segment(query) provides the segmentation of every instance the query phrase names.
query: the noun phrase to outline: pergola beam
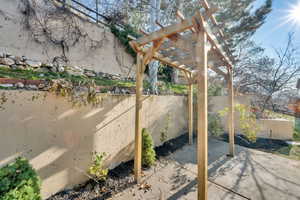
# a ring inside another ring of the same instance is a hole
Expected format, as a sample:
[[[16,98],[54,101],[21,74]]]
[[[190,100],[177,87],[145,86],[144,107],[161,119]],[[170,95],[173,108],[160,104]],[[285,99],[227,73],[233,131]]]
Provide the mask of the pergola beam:
[[[191,19],[186,19],[180,23],[169,26],[154,32],[151,34],[147,36],[142,37],[136,40],[137,44],[141,46],[153,41],[156,40],[160,39],[164,37],[168,37],[179,32],[181,32],[187,29],[189,29],[193,27],[193,23]]]
[[[206,10],[207,13],[212,13],[208,18],[204,17],[205,21],[206,20],[209,18],[211,18],[212,23],[216,26],[218,27],[218,24],[216,19],[212,14],[218,10],[215,8],[210,7],[207,1],[205,0],[200,0],[200,2]],[[219,29],[218,28],[218,32],[222,38],[223,36],[224,38],[224,36],[223,32]]]

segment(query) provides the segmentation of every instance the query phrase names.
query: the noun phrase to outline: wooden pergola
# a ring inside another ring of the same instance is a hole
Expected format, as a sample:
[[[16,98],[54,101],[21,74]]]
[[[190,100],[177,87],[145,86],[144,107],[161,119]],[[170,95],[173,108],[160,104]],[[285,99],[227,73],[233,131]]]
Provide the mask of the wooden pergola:
[[[228,84],[228,90],[229,108],[228,117],[229,139],[229,155],[234,157],[234,99],[232,77],[232,64],[229,52],[224,50],[224,46],[220,44],[224,36],[221,30],[218,28],[216,20],[212,14],[217,10],[210,7],[206,0],[202,0],[203,12],[198,11],[194,17],[186,19],[180,12],[176,13],[181,22],[165,27],[157,22],[161,29],[150,34],[144,33],[144,36],[135,40],[131,41],[131,45],[137,53],[136,82],[136,104],[135,139],[135,147],[134,172],[136,181],[139,182],[141,177],[142,153],[142,129],[141,116],[143,85],[143,76],[146,66],[152,59],[157,60],[167,65],[183,71],[188,83],[188,115],[189,143],[193,144],[193,84],[196,83],[198,88],[197,99],[198,114],[197,121],[197,151],[198,173],[198,200],[207,200],[207,186],[208,172],[207,168],[208,162],[208,146],[207,85],[208,68],[225,77]],[[226,71],[221,70],[224,66]]]

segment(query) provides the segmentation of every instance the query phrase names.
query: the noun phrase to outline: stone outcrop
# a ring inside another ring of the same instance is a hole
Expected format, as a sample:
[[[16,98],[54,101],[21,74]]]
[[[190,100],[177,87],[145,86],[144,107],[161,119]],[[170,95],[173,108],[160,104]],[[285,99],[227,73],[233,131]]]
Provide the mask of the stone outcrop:
[[[53,72],[51,73],[66,73],[70,75],[77,76],[82,76],[88,78],[96,78],[113,80],[120,81],[134,81],[134,78],[124,78],[119,74],[111,74],[100,72],[96,72],[92,70],[77,66],[66,66],[55,63],[42,63],[42,62],[26,58],[25,56],[20,57],[14,56],[8,53],[0,53],[0,67],[3,68],[15,70],[32,70],[40,73],[41,80],[28,80],[13,78],[0,78],[0,86],[6,88],[26,89],[31,90],[38,90],[47,91],[51,88],[54,83],[65,81],[62,79],[48,81],[44,79],[43,73]],[[126,87],[110,86],[95,86],[96,92],[102,92],[114,94],[135,94],[135,88]]]
[[[58,72],[60,73],[65,72],[71,75],[79,76],[94,77],[106,78],[112,80],[134,81],[134,79],[132,78],[124,78],[119,74],[112,74],[100,72],[95,72],[95,71],[78,66],[66,66],[56,63],[42,63],[42,62],[26,58],[25,56],[20,57],[11,55],[12,54],[6,53],[0,53],[0,67],[4,67],[14,69],[29,69],[34,70],[40,72]]]

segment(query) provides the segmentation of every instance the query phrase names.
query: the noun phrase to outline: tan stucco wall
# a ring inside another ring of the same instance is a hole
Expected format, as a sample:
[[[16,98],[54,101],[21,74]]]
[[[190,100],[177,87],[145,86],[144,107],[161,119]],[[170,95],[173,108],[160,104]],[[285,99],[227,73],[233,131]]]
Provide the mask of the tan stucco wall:
[[[294,122],[284,119],[260,119],[256,121],[259,127],[259,130],[256,137],[260,137],[276,139],[291,140],[293,137]],[[209,112],[213,113],[217,113],[227,107],[228,107],[228,98],[225,96],[218,96],[214,97],[210,97],[209,104]],[[236,96],[235,99],[235,104],[242,104],[250,106],[251,104],[251,100],[255,97],[251,96]],[[240,130],[239,113],[235,111],[235,118],[234,122],[235,126],[235,131],[238,133],[242,133],[241,128]],[[225,117],[221,117],[221,123],[224,128],[225,131],[228,131],[228,125],[227,116],[223,116]]]
[[[0,148],[0,166],[12,161],[15,157],[22,155],[28,158],[42,179],[42,196],[46,197],[66,187],[69,187],[87,180],[86,171],[89,166],[91,158],[91,152],[95,151],[108,153],[105,162],[108,167],[112,168],[122,162],[133,158],[134,145],[135,97],[131,96],[103,95],[102,103],[97,107],[92,107],[88,106],[79,108],[73,108],[71,103],[62,97],[57,97],[49,93],[41,92],[19,91],[1,91],[1,95],[7,96],[7,101],[2,105],[3,109],[0,112],[0,125],[1,129]],[[142,112],[142,119],[143,127],[149,128],[155,141],[156,146],[161,144],[160,138],[160,134],[165,128],[167,124],[169,128],[166,132],[168,139],[173,138],[182,134],[186,131],[187,127],[186,104],[186,98],[178,96],[146,96]],[[37,99],[32,96],[38,97]]]
[[[66,50],[66,56],[69,61],[68,65],[84,67],[84,68],[107,73],[118,74],[125,76],[129,75],[132,76],[134,72],[134,59],[124,51],[124,49],[117,39],[113,35],[108,28],[104,28],[74,15],[74,20],[86,36],[81,38],[79,42],[75,46],[71,46],[67,52]],[[15,56],[26,56],[27,58],[46,63],[52,62],[55,57],[60,57],[62,54],[62,49],[60,46],[54,45],[43,38],[42,33],[36,33],[35,37],[37,37],[44,42],[38,43],[34,41],[32,33],[25,28],[25,19],[21,12],[22,5],[20,0],[0,0],[0,53],[2,52],[9,53]],[[102,47],[91,48],[92,45],[91,40],[95,43],[101,40],[100,46]],[[53,28],[53,34],[55,35],[59,34],[60,29]]]
[[[289,120],[283,119],[260,119],[259,122],[261,130],[260,129],[259,135],[260,137],[271,138],[276,139],[289,140],[293,139],[293,136],[294,122]]]

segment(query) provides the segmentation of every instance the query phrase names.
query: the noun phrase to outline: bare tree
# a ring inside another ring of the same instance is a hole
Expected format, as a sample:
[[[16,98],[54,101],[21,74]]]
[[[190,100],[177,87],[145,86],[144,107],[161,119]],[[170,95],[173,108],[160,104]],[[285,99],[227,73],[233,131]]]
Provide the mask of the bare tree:
[[[294,38],[292,33],[289,33],[286,45],[283,49],[274,49],[276,58],[271,58],[267,56],[264,56],[264,50],[258,47],[249,49],[253,49],[245,54],[242,53],[240,59],[244,59],[237,68],[235,74],[235,82],[237,83],[239,91],[243,93],[253,93],[259,97],[256,103],[260,108],[262,114],[266,108],[274,110],[278,109],[279,103],[281,101],[283,102],[282,95],[293,88],[300,74],[299,52],[297,47],[293,43]]]

